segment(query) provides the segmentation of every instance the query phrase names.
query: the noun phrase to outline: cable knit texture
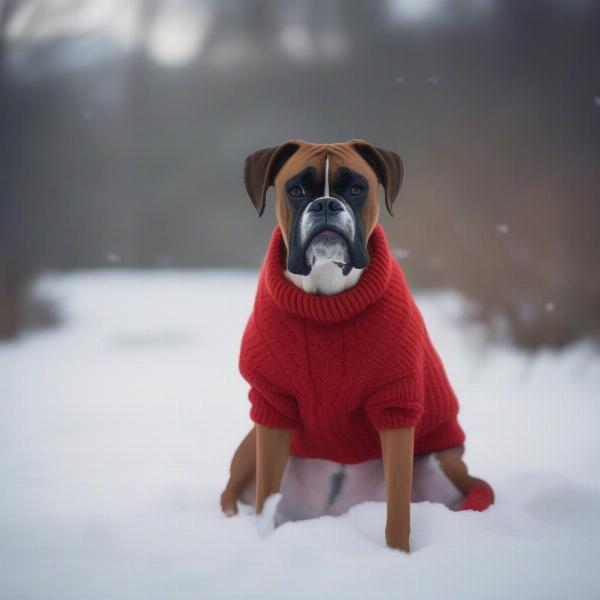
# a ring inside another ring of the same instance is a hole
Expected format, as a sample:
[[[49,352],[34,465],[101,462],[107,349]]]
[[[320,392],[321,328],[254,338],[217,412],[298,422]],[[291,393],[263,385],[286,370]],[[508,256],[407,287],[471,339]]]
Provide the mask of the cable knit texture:
[[[284,275],[286,250],[279,227],[273,233],[260,276],[253,310],[243,335],[239,365],[242,375],[249,383],[250,416],[254,422],[275,428],[292,429],[291,455],[318,458],[346,464],[353,464],[382,456],[378,430],[415,426],[415,453],[426,453],[464,443],[464,434],[457,420],[458,403],[398,263],[392,256],[383,228],[377,225],[369,240],[368,248],[371,261],[357,284],[345,292],[329,296],[308,294],[291,283]]]

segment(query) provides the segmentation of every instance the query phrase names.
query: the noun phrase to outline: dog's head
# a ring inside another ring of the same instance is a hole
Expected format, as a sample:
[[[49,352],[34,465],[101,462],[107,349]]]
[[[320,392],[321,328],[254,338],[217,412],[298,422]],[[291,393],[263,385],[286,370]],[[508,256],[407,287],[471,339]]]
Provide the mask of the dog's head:
[[[276,215],[287,249],[287,267],[290,272],[308,276],[316,260],[332,260],[347,274],[353,268],[362,269],[368,265],[367,241],[377,222],[379,214],[379,183],[384,187],[386,207],[390,213],[402,181],[403,169],[400,157],[394,152],[376,147],[362,140],[355,139],[344,143],[328,144],[314,144],[299,140],[289,140],[275,147],[258,150],[246,158],[244,169],[244,178],[246,189],[260,217],[264,211],[268,187],[274,185],[276,192]]]

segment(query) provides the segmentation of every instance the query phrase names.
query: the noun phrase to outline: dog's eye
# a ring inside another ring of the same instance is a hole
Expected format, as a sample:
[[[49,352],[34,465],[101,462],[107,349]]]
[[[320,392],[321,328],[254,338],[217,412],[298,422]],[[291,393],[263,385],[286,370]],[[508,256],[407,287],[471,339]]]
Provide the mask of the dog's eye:
[[[350,187],[350,191],[349,189],[351,195],[359,195],[363,193],[363,187],[358,184],[354,184]]]
[[[292,197],[299,198],[304,196],[305,195],[304,191],[302,187],[298,185],[295,185],[288,188],[288,194]]]

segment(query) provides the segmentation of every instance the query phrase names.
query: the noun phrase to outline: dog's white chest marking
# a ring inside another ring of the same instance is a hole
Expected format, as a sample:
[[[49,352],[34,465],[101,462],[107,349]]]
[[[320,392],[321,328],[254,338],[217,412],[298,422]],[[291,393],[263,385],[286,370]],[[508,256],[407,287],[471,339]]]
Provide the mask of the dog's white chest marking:
[[[348,275],[344,276],[340,267],[329,260],[317,260],[314,264],[309,275],[305,276],[299,275],[292,273],[287,270],[284,273],[287,279],[307,293],[323,295],[331,295],[339,293],[351,288],[358,282],[362,274],[363,269],[352,269]]]

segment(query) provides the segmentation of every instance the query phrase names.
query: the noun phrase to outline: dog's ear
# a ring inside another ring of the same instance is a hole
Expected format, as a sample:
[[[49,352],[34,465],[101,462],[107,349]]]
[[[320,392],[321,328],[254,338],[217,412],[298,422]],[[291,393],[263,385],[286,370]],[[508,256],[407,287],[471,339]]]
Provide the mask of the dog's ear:
[[[393,215],[392,206],[398,194],[403,178],[403,164],[399,155],[392,151],[380,148],[372,145],[362,140],[353,140],[352,144],[356,150],[367,162],[372,167],[385,191],[385,202],[388,212]]]
[[[290,157],[299,148],[299,144],[292,141],[288,141],[274,147],[259,150],[246,157],[244,165],[244,181],[247,192],[260,217],[263,213],[265,208],[267,190],[272,185],[277,174],[281,168]]]

